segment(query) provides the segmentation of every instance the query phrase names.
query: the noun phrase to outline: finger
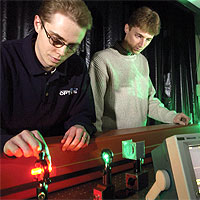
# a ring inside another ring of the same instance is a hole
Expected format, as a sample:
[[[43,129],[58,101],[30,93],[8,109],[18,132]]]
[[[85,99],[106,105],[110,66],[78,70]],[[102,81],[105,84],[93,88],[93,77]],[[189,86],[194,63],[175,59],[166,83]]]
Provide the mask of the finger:
[[[82,149],[85,144],[85,142],[87,138],[83,137],[82,137],[81,141],[75,146],[73,145],[71,146],[70,144],[70,150],[68,147],[68,150],[74,151],[78,151],[81,147]]]
[[[23,156],[23,153],[21,149],[19,148],[17,149],[16,150],[14,156],[18,157],[18,158]]]
[[[88,146],[90,141],[90,136],[89,134],[86,140],[86,143],[84,144],[82,148],[84,148]]]
[[[184,122],[180,120],[178,123],[181,125],[186,125],[185,122]]]
[[[63,143],[62,150],[65,151],[66,151],[70,144],[73,140],[75,135],[75,129],[72,128],[72,130],[70,127],[70,131],[65,133],[68,135],[64,137],[66,138],[64,145]]]
[[[69,133],[69,129],[65,134],[62,140],[61,141],[62,144],[64,144],[67,139]]]
[[[12,156],[21,157],[23,156],[23,152],[22,151],[17,145],[10,141],[8,141],[4,146],[4,153],[8,156]]]
[[[187,119],[185,123],[185,125],[188,125],[189,123],[189,119]]]
[[[21,150],[23,153],[24,157],[29,157],[33,156],[33,152],[28,143],[24,140],[23,135],[25,134],[20,134],[16,136],[15,136],[12,141],[13,141],[13,143],[17,145]]]
[[[80,141],[80,137],[76,136],[69,145],[68,144],[67,150],[72,150],[78,145]]]
[[[31,131],[36,138],[42,143],[39,143],[43,146],[42,147],[41,151],[42,149],[45,150],[45,154],[46,152],[45,157],[46,159],[47,157],[47,159],[51,164],[51,158],[50,154],[49,149],[44,139],[38,130],[35,130]]]
[[[190,120],[190,118],[186,116],[185,119],[185,125],[188,125]]]
[[[21,136],[23,139],[29,146],[32,150],[33,154],[34,155],[39,153],[42,149],[42,145],[40,141],[41,140],[38,140],[32,132],[28,131],[23,134],[21,134]]]
[[[82,148],[86,148],[84,147],[88,146],[90,139],[90,135],[86,132],[84,132],[84,135],[83,135],[81,140],[79,144],[75,147],[72,149],[70,150],[74,151],[77,151]]]
[[[89,145],[90,140],[90,136],[87,132],[87,136],[86,141],[83,147],[83,148]]]
[[[179,113],[175,116],[174,121],[174,123],[179,124],[180,124],[181,118],[182,118],[182,114],[180,113]]]
[[[46,145],[47,147],[47,145],[44,139],[38,130],[32,130],[31,132],[34,136],[34,137],[38,139],[42,145],[45,145],[41,147],[44,148]],[[40,150],[42,150],[41,148]]]
[[[90,135],[88,133],[88,137],[86,143],[88,145],[89,145],[90,139]]]
[[[64,144],[66,140],[66,138],[63,138],[61,141],[62,144]]]
[[[86,137],[86,134],[82,128],[75,128],[76,132],[75,135],[76,135],[72,142],[71,143],[68,147],[67,150],[73,150],[79,143],[83,144],[80,146],[84,145]]]

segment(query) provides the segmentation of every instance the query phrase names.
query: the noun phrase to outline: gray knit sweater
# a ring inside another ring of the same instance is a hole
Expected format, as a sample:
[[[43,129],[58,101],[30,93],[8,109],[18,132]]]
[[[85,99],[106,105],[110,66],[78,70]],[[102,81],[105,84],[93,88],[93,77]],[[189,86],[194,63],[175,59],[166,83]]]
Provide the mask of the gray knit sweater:
[[[174,118],[177,113],[174,111],[169,111],[158,99],[154,97],[155,91],[149,76],[149,68],[147,59],[142,54],[134,55],[124,55],[119,52],[119,49],[113,48],[109,48],[98,52],[94,55],[90,65],[89,74],[90,72],[91,83],[94,96],[96,115],[97,120],[95,125],[98,131],[106,131],[114,129],[118,129],[140,127],[146,125],[147,117],[148,116],[156,120],[166,123],[173,123]]]

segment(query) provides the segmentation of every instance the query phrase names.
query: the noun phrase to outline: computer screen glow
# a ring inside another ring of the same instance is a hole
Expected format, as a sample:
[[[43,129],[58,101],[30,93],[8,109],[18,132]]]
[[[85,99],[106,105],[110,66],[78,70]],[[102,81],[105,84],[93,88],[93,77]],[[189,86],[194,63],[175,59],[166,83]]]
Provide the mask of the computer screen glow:
[[[194,146],[189,146],[189,150],[191,158],[194,171],[196,179],[196,181],[198,188],[200,194],[200,145],[196,145]]]

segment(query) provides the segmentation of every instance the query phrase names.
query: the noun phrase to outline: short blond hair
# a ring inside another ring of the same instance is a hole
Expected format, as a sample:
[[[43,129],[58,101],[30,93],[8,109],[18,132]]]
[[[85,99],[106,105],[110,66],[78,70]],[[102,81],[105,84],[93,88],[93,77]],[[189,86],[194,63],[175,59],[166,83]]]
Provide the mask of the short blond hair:
[[[69,17],[75,22],[82,28],[87,28],[85,29],[90,30],[92,26],[92,18],[91,13],[83,0],[43,0],[43,1],[39,9],[39,13],[38,14],[43,22],[44,21],[50,22],[51,18],[52,15],[58,12],[59,12]]]
[[[140,8],[139,8],[135,11],[132,14],[129,19],[128,23],[130,27],[138,27],[142,30],[149,33],[149,34],[154,35],[158,35],[160,32],[161,25],[160,18],[157,12],[154,11],[147,7],[142,7]]]

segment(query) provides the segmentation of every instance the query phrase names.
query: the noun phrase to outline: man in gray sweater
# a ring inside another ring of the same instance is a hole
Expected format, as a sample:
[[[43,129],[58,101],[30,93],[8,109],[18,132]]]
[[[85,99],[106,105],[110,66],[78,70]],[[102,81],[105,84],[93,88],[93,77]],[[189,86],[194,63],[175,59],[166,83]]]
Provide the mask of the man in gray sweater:
[[[128,23],[124,26],[125,36],[124,40],[115,44],[114,47],[106,49],[96,53],[93,57],[89,70],[95,103],[96,115],[97,120],[95,124],[98,132],[105,131],[114,129],[131,128],[145,126],[147,121],[147,116],[159,121],[166,123],[175,123],[185,125],[187,125],[190,119],[184,113],[177,113],[174,111],[169,111],[154,95],[156,93],[149,76],[149,67],[147,59],[140,53],[143,50],[150,44],[154,36],[158,35],[160,31],[160,19],[158,14],[154,11],[147,7],[142,7],[133,12]]]

